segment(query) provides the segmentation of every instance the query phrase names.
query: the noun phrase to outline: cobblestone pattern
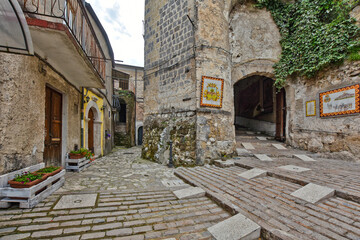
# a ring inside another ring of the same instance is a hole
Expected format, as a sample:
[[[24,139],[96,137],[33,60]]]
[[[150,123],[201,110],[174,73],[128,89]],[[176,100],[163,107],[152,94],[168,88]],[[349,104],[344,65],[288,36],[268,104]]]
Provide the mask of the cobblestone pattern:
[[[201,187],[206,190],[208,195],[226,208],[234,213],[241,213],[260,225],[262,228],[262,237],[273,239],[360,239],[360,204],[337,197],[333,197],[323,201],[318,204],[311,204],[289,195],[302,186],[300,185],[276,178],[272,177],[267,177],[250,180],[245,180],[238,177],[237,174],[246,171],[246,169],[235,167],[224,169],[211,166],[206,167],[198,167],[190,169],[181,168],[176,171],[177,175],[186,180],[193,185]]]
[[[173,170],[161,165],[141,160],[139,148],[119,150],[107,156],[97,160],[88,168],[80,173],[67,173],[66,184],[60,191],[44,200],[34,208],[25,210],[14,207],[7,210],[0,210],[0,240],[15,239],[109,239],[124,239],[128,240],[159,239],[174,238],[178,240],[203,239],[212,239],[207,228],[227,218],[231,215],[206,197],[178,200],[172,192],[174,190],[188,187],[188,185],[180,184],[181,180],[173,175]],[[98,195],[97,201],[94,207],[55,210],[54,207],[63,195],[89,193],[89,191]],[[173,186],[164,186],[162,182],[173,181],[178,182]]]
[[[51,210],[60,195],[53,195],[32,210],[9,210],[1,212],[0,223],[0,239],[20,239],[28,237],[35,239],[47,238],[56,239],[123,239],[153,239],[168,237],[174,237],[178,239],[211,239],[206,229],[230,216],[229,214],[205,197],[193,199],[179,200],[168,190],[161,191],[139,192],[122,191],[111,193],[99,193],[99,199],[96,207],[90,208],[84,208],[68,210]]]

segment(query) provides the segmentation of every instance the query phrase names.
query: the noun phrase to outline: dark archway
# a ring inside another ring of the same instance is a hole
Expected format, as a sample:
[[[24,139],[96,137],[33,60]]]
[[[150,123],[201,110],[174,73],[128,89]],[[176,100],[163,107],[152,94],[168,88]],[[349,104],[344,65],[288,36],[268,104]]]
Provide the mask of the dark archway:
[[[237,82],[234,86],[234,97],[235,119],[235,125],[238,127],[244,127],[255,131],[262,132],[271,136],[276,136],[276,91],[273,85],[275,80],[264,76],[256,75],[255,76],[251,76]]]
[[[138,144],[139,146],[142,145],[143,141],[143,126],[142,126],[138,128]]]

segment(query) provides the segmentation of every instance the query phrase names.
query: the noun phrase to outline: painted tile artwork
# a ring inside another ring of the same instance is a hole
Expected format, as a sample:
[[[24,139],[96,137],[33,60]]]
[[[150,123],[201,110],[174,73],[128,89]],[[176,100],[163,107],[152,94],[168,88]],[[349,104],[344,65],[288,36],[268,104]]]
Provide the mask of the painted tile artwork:
[[[203,76],[202,78],[201,97],[201,101],[200,106],[207,107],[222,108],[223,92],[224,80],[222,79],[210,77]]]
[[[314,100],[312,101],[307,101],[306,104],[306,116],[308,117],[312,116],[316,116],[316,101]]]
[[[321,93],[320,94],[320,117],[335,116],[349,114],[360,113],[359,90],[359,84],[355,85],[338,89]]]

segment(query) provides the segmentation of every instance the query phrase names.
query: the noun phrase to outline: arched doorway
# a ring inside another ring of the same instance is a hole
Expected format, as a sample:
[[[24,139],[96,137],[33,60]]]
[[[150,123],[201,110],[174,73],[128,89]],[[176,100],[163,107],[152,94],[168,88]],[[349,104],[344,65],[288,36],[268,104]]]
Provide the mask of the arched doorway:
[[[96,102],[92,101],[91,101],[87,104],[85,112],[85,124],[84,129],[85,134],[84,138],[85,142],[84,147],[92,151],[97,156],[102,154],[102,152],[101,139],[103,135],[102,132],[102,119],[101,121],[102,114]]]
[[[235,121],[235,126],[238,128],[244,128],[272,136],[281,141],[285,140],[286,109],[285,92],[284,90],[277,92],[274,86],[274,80],[268,77],[259,75],[253,75],[243,79],[234,84],[234,95]]]
[[[94,113],[92,109],[90,109],[88,115],[88,120],[89,118],[88,125],[88,149],[94,153]]]
[[[139,146],[142,145],[143,141],[143,126],[142,126],[138,128],[138,144]]]

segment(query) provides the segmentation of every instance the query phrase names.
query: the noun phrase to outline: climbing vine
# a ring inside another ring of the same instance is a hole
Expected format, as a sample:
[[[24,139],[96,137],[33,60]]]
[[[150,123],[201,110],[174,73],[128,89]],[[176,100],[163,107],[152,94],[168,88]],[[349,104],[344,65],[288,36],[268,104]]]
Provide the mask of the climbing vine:
[[[303,76],[312,77],[320,70],[332,63],[338,63],[347,58],[351,60],[360,60],[359,52],[360,48],[359,35],[360,31],[359,27],[355,25],[355,21],[350,16],[351,9],[359,3],[359,1],[349,0],[299,0],[292,3],[286,3],[280,0],[257,0],[256,6],[260,8],[267,8],[271,13],[280,31],[281,37],[282,54],[279,62],[274,65],[276,81],[275,85],[279,88],[283,87],[287,77],[296,74]]]

